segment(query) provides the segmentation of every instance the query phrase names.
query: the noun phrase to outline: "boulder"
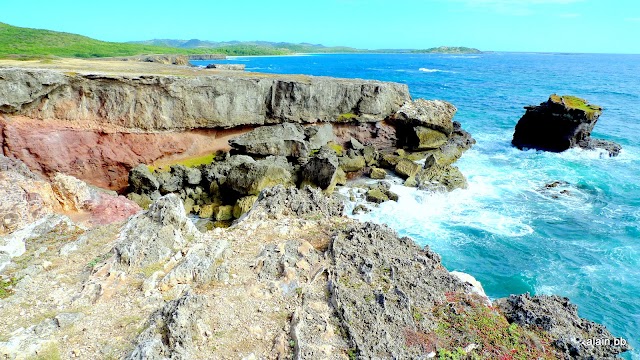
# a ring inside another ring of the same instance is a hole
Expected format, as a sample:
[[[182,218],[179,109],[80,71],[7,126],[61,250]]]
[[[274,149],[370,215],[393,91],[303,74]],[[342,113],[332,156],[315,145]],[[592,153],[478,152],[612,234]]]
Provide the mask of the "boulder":
[[[424,126],[418,126],[408,127],[400,126],[398,129],[398,140],[402,145],[414,150],[421,150],[436,149],[446,143],[448,139],[447,135],[437,130],[434,130]]]
[[[354,172],[362,170],[366,165],[365,160],[363,156],[359,156],[351,157],[347,156],[343,156],[339,158],[340,167],[346,172]]]
[[[586,100],[573,96],[560,96],[553,93],[547,101],[537,106],[527,106],[525,115],[517,122],[512,142],[514,146],[520,149],[535,149],[554,152],[561,152],[574,147],[579,147],[588,149],[603,148],[612,156],[616,156],[619,152],[620,146],[612,142],[601,140],[593,141],[590,136],[593,129],[604,108],[590,104]]]
[[[421,167],[420,165],[410,160],[406,159],[401,159],[395,167],[395,172],[401,177],[405,179],[416,175],[420,171]]]
[[[129,191],[140,194],[149,193],[159,190],[160,185],[157,179],[151,172],[147,166],[143,164],[139,164],[130,171],[128,180],[129,184]]]
[[[310,149],[313,150],[320,149],[321,147],[326,145],[330,142],[335,141],[335,136],[333,132],[333,126],[330,124],[322,124],[324,125],[310,126],[306,127],[304,130]]]
[[[233,210],[233,214],[234,218],[239,218],[244,214],[248,212],[252,208],[258,197],[256,196],[247,196],[238,200],[234,206]]]
[[[308,186],[301,189],[279,185],[274,187],[266,189],[261,192],[256,203],[249,213],[247,221],[255,220],[264,221],[265,217],[272,218],[277,218],[283,216],[295,216],[299,217],[314,216],[319,216],[326,218],[337,216],[342,216],[344,208],[343,202],[335,198],[326,196],[322,191]]]
[[[356,139],[352,137],[350,140],[351,149],[358,151],[360,151],[364,149],[364,145],[359,141]]]
[[[218,221],[225,221],[232,220],[234,217],[233,213],[234,211],[234,206],[228,205],[222,205],[224,206],[219,206],[215,211],[215,219]]]
[[[421,99],[418,99],[411,102],[407,102],[397,111],[393,117],[397,124],[410,127],[418,126],[428,128],[443,133],[447,138],[454,131],[452,120],[457,110],[455,106],[447,102],[438,100],[433,101]]]
[[[422,190],[439,191],[452,191],[459,188],[463,189],[467,187],[467,182],[465,177],[456,166],[446,165],[434,165],[426,169],[422,169],[415,175],[415,185]],[[414,185],[412,183],[406,186]]]
[[[246,66],[245,64],[209,64],[205,67],[208,69],[228,70],[235,71],[244,71]]]
[[[369,189],[366,194],[366,200],[373,203],[379,204],[390,200],[388,197],[382,190],[378,189]]]
[[[294,179],[292,174],[293,168],[284,157],[269,157],[264,159],[251,162],[243,162],[230,169],[224,183],[224,187],[229,188],[242,195],[258,195],[263,189],[280,184],[285,185],[294,185]]]
[[[387,174],[385,170],[380,168],[373,168],[371,169],[370,178],[375,179],[385,179]]]
[[[236,150],[242,153],[261,156],[266,156],[271,155],[293,157],[306,157],[310,150],[309,144],[305,139],[305,132],[303,127],[299,124],[286,123],[277,125],[259,127],[236,138],[229,141],[229,144]]]
[[[496,300],[494,304],[505,316],[509,322],[533,329],[541,329],[549,334],[553,340],[552,345],[558,349],[566,358],[579,359],[614,359],[621,353],[629,350],[628,342],[613,336],[604,326],[579,317],[577,307],[564,297],[543,295],[533,296],[525,294],[512,296]],[[599,344],[594,343],[599,340]]]
[[[187,216],[182,202],[176,194],[169,194],[157,200],[150,206],[149,210],[134,216],[130,219],[120,232],[113,250],[119,263],[129,267],[144,267],[154,263],[167,260],[176,252],[180,250],[191,241],[201,238],[202,234],[198,231]]]
[[[302,167],[302,186],[307,185],[313,185],[325,190],[335,186],[335,180],[339,166],[339,162],[337,157],[334,152],[326,148],[324,148]]]

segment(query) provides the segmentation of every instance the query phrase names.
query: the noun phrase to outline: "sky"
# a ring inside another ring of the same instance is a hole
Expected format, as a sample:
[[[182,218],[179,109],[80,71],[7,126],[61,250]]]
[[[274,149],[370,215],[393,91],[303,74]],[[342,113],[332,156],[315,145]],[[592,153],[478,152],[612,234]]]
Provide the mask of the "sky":
[[[62,0],[50,1],[1,0],[0,21],[17,26],[38,28],[75,33],[107,41],[127,41],[155,39],[194,39],[218,41],[239,40],[243,41],[262,40],[266,41],[305,42],[330,46],[347,46],[369,49],[419,49],[445,45],[474,47],[486,51],[621,53],[640,54],[640,1],[636,0],[321,0],[256,0],[214,1],[194,0],[184,2],[159,0],[150,1],[120,0],[98,1]]]

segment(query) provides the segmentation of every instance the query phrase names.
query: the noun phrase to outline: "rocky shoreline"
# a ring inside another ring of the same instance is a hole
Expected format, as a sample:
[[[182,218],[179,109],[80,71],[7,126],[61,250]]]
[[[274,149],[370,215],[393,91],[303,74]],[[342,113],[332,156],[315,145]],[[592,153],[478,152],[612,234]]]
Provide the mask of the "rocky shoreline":
[[[251,74],[205,75],[208,70],[191,77],[80,72],[0,68],[0,126],[4,155],[0,156],[0,193],[3,198],[0,240],[0,355],[13,360],[37,356],[48,358],[208,359],[361,358],[525,358],[562,359],[613,358],[628,349],[602,326],[578,317],[576,307],[563,297],[516,295],[491,302],[472,276],[446,271],[438,255],[385,227],[348,219],[336,188],[351,179],[367,177],[375,183],[363,190],[369,206],[398,199],[384,182],[391,173],[401,178],[405,185],[429,191],[449,191],[466,186],[466,180],[454,164],[476,141],[454,120],[455,106],[442,101],[412,100],[405,85],[355,80]],[[198,130],[213,143],[194,152],[163,141],[169,132],[183,134]],[[55,139],[66,133],[62,141],[46,145],[80,155],[71,166],[64,167],[44,155],[48,149],[23,139]],[[117,152],[118,141],[105,141],[109,136],[123,141],[130,153]],[[588,341],[595,338],[611,341],[607,346],[595,346]],[[76,151],[83,144],[93,144],[93,151]],[[99,182],[108,173],[112,180]]]

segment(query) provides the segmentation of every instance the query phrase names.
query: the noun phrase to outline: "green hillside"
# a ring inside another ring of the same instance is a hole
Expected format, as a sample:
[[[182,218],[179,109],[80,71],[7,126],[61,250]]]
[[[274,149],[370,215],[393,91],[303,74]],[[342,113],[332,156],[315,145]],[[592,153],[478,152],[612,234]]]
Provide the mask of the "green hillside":
[[[203,54],[216,53],[230,55],[280,55],[293,53],[289,50],[263,46],[238,44],[211,48],[194,48],[190,49],[174,47],[127,43],[106,42],[79,35],[54,31],[17,27],[0,22],[0,58],[13,57],[34,57],[51,56],[85,58],[127,56],[150,54]]]
[[[220,42],[195,39],[187,40],[159,39],[129,42],[130,44],[161,46],[165,46],[186,49],[218,48],[251,47],[266,49],[271,49],[275,51],[286,51],[290,53],[356,53],[369,52],[369,50],[365,50],[342,46],[329,47],[319,44],[278,42],[256,41],[232,41]]]

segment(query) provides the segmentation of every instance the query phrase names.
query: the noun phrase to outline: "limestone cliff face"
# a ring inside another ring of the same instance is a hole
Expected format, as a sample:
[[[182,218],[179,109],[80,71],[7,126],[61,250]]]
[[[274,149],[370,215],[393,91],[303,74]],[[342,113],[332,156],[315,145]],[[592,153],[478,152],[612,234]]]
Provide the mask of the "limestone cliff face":
[[[43,69],[9,69],[0,69],[0,113],[20,115],[38,119],[53,119],[94,123],[144,131],[167,130],[181,130],[197,128],[229,128],[244,125],[260,125],[286,122],[311,123],[320,121],[333,122],[343,119],[366,121],[379,121],[396,112],[410,97],[407,86],[402,84],[360,80],[348,80],[320,77],[255,74],[196,76],[139,75],[108,75],[82,74]]]

